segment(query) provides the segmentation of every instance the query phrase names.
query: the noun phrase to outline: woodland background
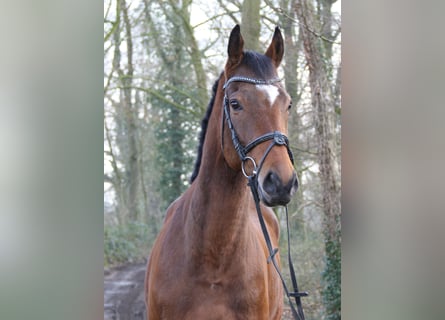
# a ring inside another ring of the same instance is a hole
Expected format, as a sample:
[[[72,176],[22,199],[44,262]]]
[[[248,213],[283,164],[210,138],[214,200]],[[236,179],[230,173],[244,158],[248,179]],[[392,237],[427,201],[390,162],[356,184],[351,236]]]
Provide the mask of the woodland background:
[[[246,48],[263,52],[269,43],[275,26],[280,26],[285,39],[285,54],[280,74],[294,102],[289,124],[289,140],[296,159],[295,163],[301,187],[289,205],[292,253],[301,290],[309,291],[310,296],[303,299],[307,319],[340,319],[341,230],[340,181],[340,157],[341,105],[340,78],[341,62],[340,49],[341,37],[340,0],[254,0],[250,1],[196,0],[104,0],[104,252],[105,268],[147,259],[152,244],[162,224],[166,207],[187,188],[195,159],[201,120],[210,98],[210,88],[224,67],[229,33],[235,24],[240,24]],[[282,232],[280,251],[283,258],[283,270],[287,271],[285,232]],[[284,231],[283,211],[277,210]]]

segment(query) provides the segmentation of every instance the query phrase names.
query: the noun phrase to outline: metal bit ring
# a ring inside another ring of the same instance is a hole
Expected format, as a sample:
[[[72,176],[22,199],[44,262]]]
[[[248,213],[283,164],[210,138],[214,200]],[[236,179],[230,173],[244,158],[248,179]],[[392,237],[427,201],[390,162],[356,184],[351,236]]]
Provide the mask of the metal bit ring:
[[[256,175],[257,173],[257,166],[255,160],[251,157],[247,156],[242,160],[242,163],[241,167],[243,175],[247,178],[250,178]],[[250,160],[252,162],[253,166],[252,174],[250,175],[247,174],[245,168],[245,166],[246,160]]]

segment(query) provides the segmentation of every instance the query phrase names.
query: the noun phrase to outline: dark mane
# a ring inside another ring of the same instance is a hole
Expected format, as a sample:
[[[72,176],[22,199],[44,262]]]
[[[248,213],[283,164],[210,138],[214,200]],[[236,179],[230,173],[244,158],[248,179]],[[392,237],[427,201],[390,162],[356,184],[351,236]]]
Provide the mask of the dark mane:
[[[245,51],[241,64],[246,66],[250,70],[251,70],[256,78],[265,80],[276,76],[276,72],[271,59],[265,55],[252,51]]]
[[[201,163],[204,143],[208,125],[208,122],[212,112],[215,100],[217,90],[219,82],[219,81],[221,77],[217,79],[212,88],[212,97],[208,105],[206,113],[204,118],[202,119],[201,124],[201,130],[199,138],[199,142],[197,158],[196,158],[194,170],[191,176],[190,181],[192,183],[198,175]]]
[[[250,70],[253,72],[255,78],[262,79],[266,80],[276,76],[276,72],[271,59],[265,55],[252,51],[245,51],[241,64],[246,66]],[[212,112],[218,86],[220,80],[222,76],[222,74],[214,84],[212,88],[212,97],[208,105],[206,113],[204,117],[201,122],[201,130],[199,138],[198,154],[195,163],[194,170],[191,176],[190,180],[191,184],[196,178],[199,172],[200,167],[202,158],[203,148],[204,143],[207,130],[208,122]]]

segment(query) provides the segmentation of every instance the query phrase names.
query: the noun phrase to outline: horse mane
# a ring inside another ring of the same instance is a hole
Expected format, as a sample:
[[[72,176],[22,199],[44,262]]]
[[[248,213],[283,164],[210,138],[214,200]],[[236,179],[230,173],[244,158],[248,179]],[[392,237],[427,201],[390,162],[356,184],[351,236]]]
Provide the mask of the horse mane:
[[[198,149],[197,158],[195,162],[194,170],[192,174],[190,180],[191,184],[196,178],[199,172],[200,167],[202,158],[203,148],[209,120],[213,109],[214,104],[219,81],[221,79],[221,75],[213,85],[212,90],[212,96],[207,108],[206,114],[205,115],[201,122],[201,131],[199,137],[199,144]]]
[[[266,80],[276,76],[276,72],[271,59],[267,56],[254,51],[245,51],[240,65],[244,65],[253,72],[255,77],[259,79]]]
[[[275,69],[270,58],[264,55],[257,52],[251,51],[245,51],[240,65],[245,65],[249,70],[253,71],[254,75],[259,79],[265,79],[271,78],[275,76]],[[222,73],[214,84],[212,88],[212,97],[208,105],[206,113],[204,117],[201,122],[201,131],[199,137],[199,143],[197,157],[192,175],[191,174],[190,183],[191,183],[195,180],[198,174],[200,169],[203,151],[203,147],[208,126],[208,122],[212,112],[215,100],[217,90],[219,82],[222,77]]]

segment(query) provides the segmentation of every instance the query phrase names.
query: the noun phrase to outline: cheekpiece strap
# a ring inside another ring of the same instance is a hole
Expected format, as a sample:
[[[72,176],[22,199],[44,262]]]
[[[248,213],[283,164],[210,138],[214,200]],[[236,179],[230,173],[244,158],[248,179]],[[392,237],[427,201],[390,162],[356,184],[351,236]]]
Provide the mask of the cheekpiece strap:
[[[272,144],[270,148],[274,145],[282,145],[286,147],[290,158],[291,162],[294,163],[293,155],[289,147],[289,142],[287,137],[282,133],[277,131],[263,135],[255,139],[249,143],[244,147],[240,142],[238,136],[231,120],[229,108],[229,100],[225,92],[224,99],[224,109],[225,117],[228,123],[229,128],[231,132],[231,135],[234,146],[241,160],[245,161],[248,152],[252,150],[256,146],[264,142],[269,140],[273,140]],[[226,81],[223,87],[224,91],[227,87],[227,86],[233,82],[243,82],[256,85],[269,85],[281,81],[278,77],[267,80],[261,79],[257,79],[241,76],[234,76]]]

